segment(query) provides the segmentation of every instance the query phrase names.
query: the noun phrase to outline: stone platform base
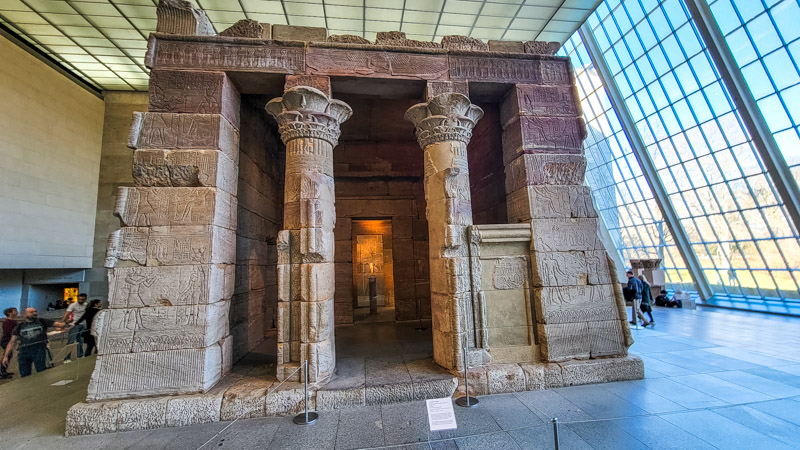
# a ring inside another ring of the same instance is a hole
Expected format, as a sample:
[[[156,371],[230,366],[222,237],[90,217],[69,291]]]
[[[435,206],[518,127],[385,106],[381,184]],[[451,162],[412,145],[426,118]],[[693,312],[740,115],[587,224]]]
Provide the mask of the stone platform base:
[[[640,379],[644,379],[644,364],[638,356],[629,355],[623,358],[612,358],[570,361],[558,363],[489,364],[469,371],[469,394],[475,396],[547,389],[560,387]],[[464,394],[463,372],[460,377],[457,393]]]
[[[67,414],[65,435],[69,436],[139,430],[234,420],[239,417],[250,418],[297,414],[304,409],[304,392],[301,384],[231,374],[207,393],[200,394],[82,403],[75,404]],[[576,385],[640,379],[644,378],[644,367],[641,359],[635,356],[565,362],[561,363],[492,364],[469,370],[470,396],[537,390]],[[387,383],[336,381],[309,391],[309,409],[326,410],[385,404],[449,397],[457,391],[464,395],[463,379],[436,373],[430,373],[423,377],[419,376],[410,382]]]

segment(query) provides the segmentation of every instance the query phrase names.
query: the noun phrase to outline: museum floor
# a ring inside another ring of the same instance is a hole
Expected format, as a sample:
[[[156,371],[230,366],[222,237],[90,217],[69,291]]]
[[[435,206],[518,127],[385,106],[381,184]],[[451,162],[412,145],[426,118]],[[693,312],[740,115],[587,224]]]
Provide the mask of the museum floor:
[[[166,429],[66,438],[62,437],[66,409],[84,398],[93,360],[89,359],[61,366],[34,377],[0,386],[1,449],[132,449],[136,448],[205,449],[343,449],[366,448],[447,449],[553,448],[550,418],[559,417],[561,448],[688,448],[695,449],[708,448],[795,448],[800,439],[800,319],[714,309],[682,310],[656,310],[656,328],[633,330],[636,341],[631,351],[644,359],[647,379],[641,380],[480,397],[481,406],[473,409],[455,408],[458,430],[429,434],[424,402],[418,402],[322,412],[318,423],[310,426],[293,425],[290,418],[251,419]],[[373,327],[386,327],[385,323],[351,328],[365,336],[392,336]],[[58,385],[61,380],[75,381]]]

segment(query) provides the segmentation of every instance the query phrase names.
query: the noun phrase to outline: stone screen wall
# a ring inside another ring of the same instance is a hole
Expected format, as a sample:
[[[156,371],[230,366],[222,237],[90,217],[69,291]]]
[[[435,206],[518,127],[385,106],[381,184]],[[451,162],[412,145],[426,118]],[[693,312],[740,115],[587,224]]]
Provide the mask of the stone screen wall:
[[[257,347],[269,331],[276,329],[277,313],[277,285],[276,268],[277,260],[276,237],[282,225],[283,197],[284,147],[279,138],[274,120],[265,113],[264,106],[270,98],[258,96],[243,96],[241,103],[241,133],[239,158],[238,211],[236,258],[236,282],[232,300],[230,318],[234,361]]]

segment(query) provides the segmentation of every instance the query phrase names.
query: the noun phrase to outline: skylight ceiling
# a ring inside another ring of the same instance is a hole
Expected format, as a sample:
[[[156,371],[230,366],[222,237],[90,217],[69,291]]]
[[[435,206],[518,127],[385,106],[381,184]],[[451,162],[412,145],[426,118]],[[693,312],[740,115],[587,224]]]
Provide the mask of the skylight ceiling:
[[[564,42],[598,4],[597,0],[254,0],[190,0],[204,10],[218,33],[244,17],[266,23],[326,27],[330,34],[354,34],[374,41],[377,32],[399,30],[406,32],[409,39],[438,41],[445,35],[465,35],[486,40],[495,39],[524,41],[539,40]],[[0,22],[31,45],[60,63],[90,85],[102,90],[146,90],[149,75],[143,60],[149,34],[156,29],[156,0],[0,0]]]

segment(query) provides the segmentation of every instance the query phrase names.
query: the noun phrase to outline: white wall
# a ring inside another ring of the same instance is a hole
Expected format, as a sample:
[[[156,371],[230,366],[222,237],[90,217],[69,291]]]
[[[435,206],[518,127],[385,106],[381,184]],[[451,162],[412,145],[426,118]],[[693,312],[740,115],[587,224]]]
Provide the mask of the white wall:
[[[0,37],[0,163],[0,269],[17,268],[91,268],[104,108],[103,101],[77,85],[4,38]]]
[[[2,316],[2,311],[7,308],[10,307],[20,308],[20,302],[22,294],[23,282],[23,270],[0,270],[0,316]]]

